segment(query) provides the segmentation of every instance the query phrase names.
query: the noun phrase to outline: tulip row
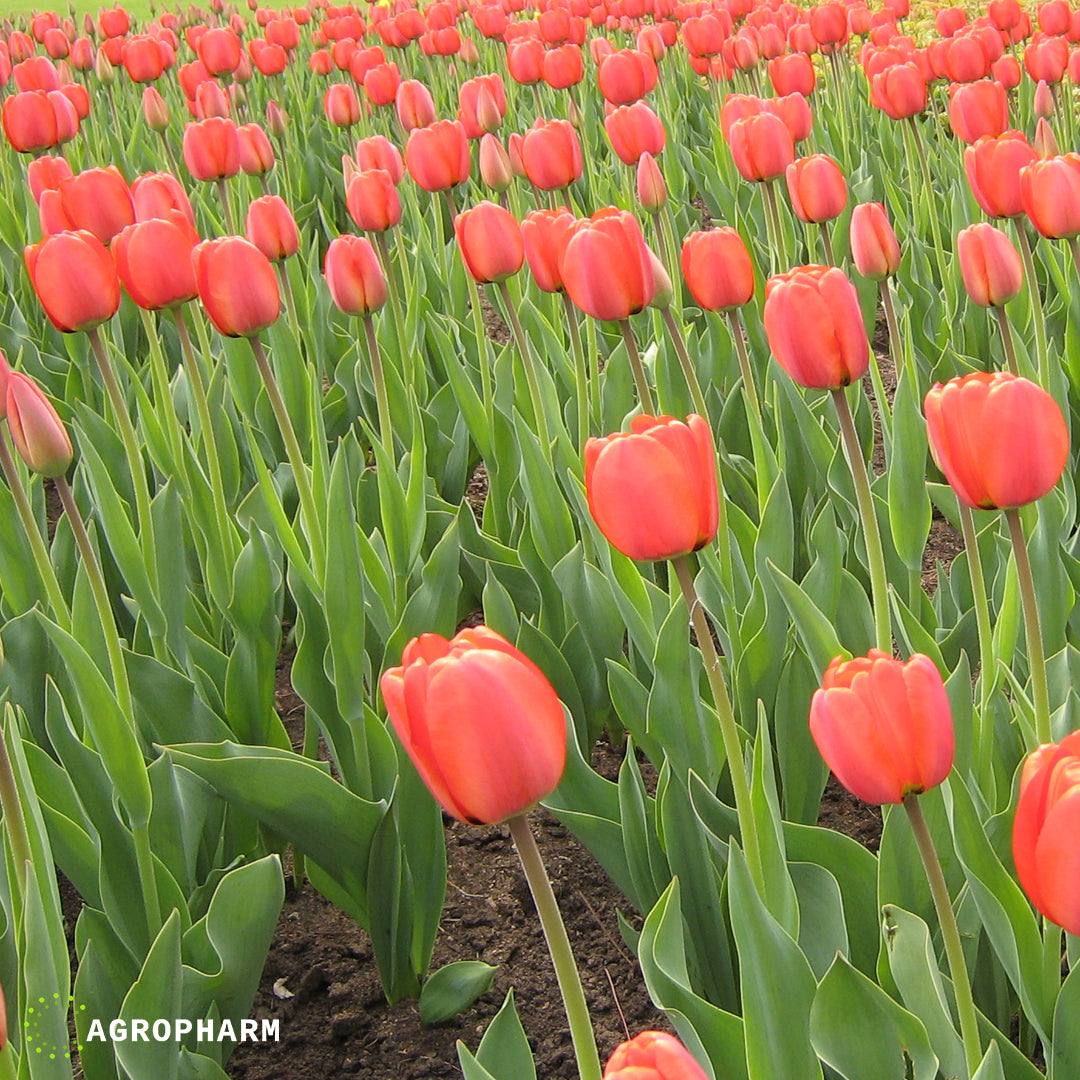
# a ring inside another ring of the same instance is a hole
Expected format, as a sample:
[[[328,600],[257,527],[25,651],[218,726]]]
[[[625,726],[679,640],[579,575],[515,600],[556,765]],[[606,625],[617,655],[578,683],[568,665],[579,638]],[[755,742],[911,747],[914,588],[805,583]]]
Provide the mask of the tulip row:
[[[1075,932],[1075,740],[1072,697],[1075,480],[1057,484],[1068,457],[1070,365],[1060,363],[1075,290],[1059,253],[980,224],[951,237],[981,209],[1075,244],[1065,192],[1075,169],[1044,123],[1031,144],[1008,124],[1006,49],[1029,33],[995,0],[996,55],[986,25],[942,20],[943,47],[918,50],[896,27],[906,7],[731,5],[671,11],[622,1],[508,21],[513,4],[472,8],[481,39],[471,61],[452,5],[370,14],[313,8],[310,20],[256,13],[263,35],[241,49],[240,24],[197,28],[164,18],[138,38],[106,12],[93,62],[57,19],[5,44],[20,91],[5,100],[4,128],[17,151],[65,145],[27,170],[30,201],[12,160],[2,162],[17,198],[0,231],[16,249],[41,231],[22,268],[5,266],[9,326],[27,326],[4,396],[13,446],[31,470],[54,478],[65,510],[50,546],[40,528],[43,492],[12,462],[5,496],[21,529],[0,558],[12,775],[29,830],[7,841],[34,873],[4,895],[11,926],[0,968],[20,1010],[50,969],[49,993],[68,994],[56,902],[36,938],[23,917],[34,894],[52,898],[52,856],[86,899],[76,1002],[122,1017],[184,973],[184,1015],[212,1009],[214,965],[228,961],[229,1007],[243,1015],[281,898],[268,830],[292,842],[312,882],[371,931],[388,998],[417,994],[429,963],[445,871],[436,803],[467,822],[508,820],[539,903],[543,890],[521,813],[542,797],[592,849],[647,921],[636,945],[650,990],[695,1055],[652,1033],[613,1053],[609,1076],[786,1076],[892,1074],[909,1055],[918,1074],[1030,1077],[1035,1070],[1000,1034],[1019,1007],[1059,1080],[1068,1074],[1075,975],[1061,987],[1062,927]],[[826,765],[861,798],[905,805],[908,819],[888,814],[879,859],[813,826],[826,773]],[[293,754],[270,704],[282,615],[294,626],[294,685],[306,704],[306,756]],[[966,550],[928,598],[918,577],[932,505],[963,530]],[[555,955],[582,1077],[600,1074],[565,954]],[[951,131],[968,141],[966,185],[944,126],[921,120],[941,72],[964,86],[948,94]],[[864,328],[880,290],[899,385],[888,395]],[[618,784],[601,780],[584,762],[601,728],[628,740]],[[169,1047],[150,1064],[88,1048],[86,1075],[170,1073]],[[59,53],[67,40],[71,67],[97,71],[82,117],[61,72],[32,51]],[[259,899],[239,956],[209,956],[248,890]],[[1011,374],[952,375],[993,366],[986,322],[959,289],[996,313]],[[873,409],[853,388],[871,367],[887,470],[867,473]],[[1055,84],[1057,46],[1033,39],[1023,55],[1029,78]],[[995,814],[1014,816],[1015,877],[1046,921],[1040,929],[1015,882]],[[482,459],[489,489],[479,522],[461,496]],[[482,1051],[461,1057],[467,1077],[528,1075],[531,1062],[501,1075]],[[500,69],[459,86],[436,56]],[[490,340],[483,310],[490,287],[513,344]],[[630,747],[642,748],[661,773],[656,795],[647,796]],[[586,41],[604,106],[580,94]],[[242,238],[229,236],[235,203],[257,185]],[[489,628],[453,636],[461,616],[481,606]],[[1043,32],[1060,43],[1072,29],[1039,9]],[[267,127],[235,123],[252,102],[266,107]],[[197,116],[177,142],[168,104]],[[342,782],[312,762],[321,735]],[[927,943],[939,924],[951,987]],[[696,230],[699,206],[733,225]],[[849,1023],[888,1015],[893,1036]],[[151,85],[138,103],[114,74]],[[836,417],[801,388],[830,390]],[[780,994],[797,1022],[775,1030]],[[830,266],[789,267],[820,248]],[[866,35],[857,71],[847,36]],[[927,482],[927,449],[947,483]],[[312,123],[304,156],[296,118]],[[792,214],[772,187],[783,175]]]

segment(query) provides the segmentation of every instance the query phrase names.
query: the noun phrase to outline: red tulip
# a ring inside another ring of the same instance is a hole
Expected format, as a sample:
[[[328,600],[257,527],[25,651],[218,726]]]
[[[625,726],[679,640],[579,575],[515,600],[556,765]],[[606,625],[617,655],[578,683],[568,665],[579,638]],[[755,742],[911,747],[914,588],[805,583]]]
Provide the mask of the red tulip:
[[[395,185],[399,184],[404,175],[405,169],[401,151],[383,135],[373,135],[358,141],[355,150],[355,158],[360,172],[381,168],[389,173]]]
[[[603,1080],[706,1080],[706,1074],[682,1044],[673,1035],[656,1031],[645,1031],[618,1046],[606,1063]]]
[[[560,275],[570,298],[581,310],[595,318],[606,320],[622,320],[643,309],[651,302],[655,288],[652,262],[638,223],[632,214],[612,208],[604,208],[578,224],[560,255]]]
[[[950,87],[949,119],[952,132],[965,143],[972,144],[984,135],[997,136],[1003,134],[1008,128],[1008,103],[1006,89],[998,82],[984,80]]]
[[[636,192],[639,204],[650,214],[657,214],[668,201],[667,185],[662,172],[654,157],[646,150],[638,160],[636,175]]]
[[[512,183],[514,175],[508,152],[496,135],[492,133],[484,133],[481,139],[478,155],[479,171],[483,184],[491,190],[500,193],[508,189]]]
[[[590,511],[600,530],[613,546],[632,559],[647,561],[674,558],[702,548],[714,539],[718,526],[718,493],[714,445],[707,421],[694,413],[683,423],[671,417],[635,416],[630,433],[620,432],[601,439],[589,438],[584,451],[586,493]]]
[[[203,241],[191,253],[199,295],[207,314],[219,332],[226,336],[251,336],[275,322],[280,312],[280,297],[276,275],[267,256],[246,239],[236,236],[228,236],[219,239]]]
[[[198,41],[197,50],[199,58],[210,74],[214,76],[232,74],[240,63],[242,53],[240,38],[229,27],[213,27],[202,34]]]
[[[397,63],[381,63],[369,69],[363,76],[363,85],[365,93],[371,105],[376,107],[385,106],[395,102],[397,91],[401,81]]]
[[[170,121],[170,113],[166,102],[158,90],[153,86],[148,85],[144,88],[142,101],[144,118],[149,128],[154,131],[160,133],[168,128]]]
[[[1020,255],[1006,234],[988,223],[979,223],[967,227],[958,233],[956,250],[965,287],[971,300],[981,306],[1001,306],[1019,294],[1023,283],[1023,271]]]
[[[901,256],[899,244],[884,207],[879,203],[863,203],[856,206],[852,213],[849,236],[852,259],[859,274],[873,280],[881,280],[895,273],[899,267]]]
[[[56,66],[47,56],[32,56],[15,65],[13,70],[17,91],[26,92],[37,90],[50,91],[60,88],[60,80]]]
[[[381,307],[387,301],[388,287],[374,247],[367,238],[351,235],[341,235],[332,240],[327,250],[324,265],[324,273],[331,296],[338,309],[348,315],[367,315]]]
[[[1025,68],[1034,82],[1045,81],[1052,84],[1060,82],[1068,65],[1069,55],[1068,43],[1064,37],[1044,37],[1033,39],[1025,48],[1023,58]]]
[[[638,101],[630,105],[618,107],[609,112],[605,119],[605,130],[616,154],[624,164],[635,165],[643,153],[647,152],[656,157],[663,149],[666,142],[666,133],[660,118],[645,101]]]
[[[1015,56],[1008,54],[1001,57],[991,65],[991,77],[1008,91],[1016,88],[1021,82],[1022,74],[1019,62]]]
[[[5,406],[9,429],[14,446],[27,467],[42,476],[55,478],[63,475],[70,466],[73,456],[73,448],[65,427],[52,404],[36,384],[22,372],[8,370],[6,374],[6,393]]]
[[[5,98],[0,115],[6,137],[14,150],[21,153],[28,153],[52,148],[58,141],[56,114],[47,93],[41,89],[16,93]]]
[[[131,186],[137,221],[142,221],[156,217],[167,217],[170,210],[176,209],[182,212],[194,229],[195,225],[194,213],[187,195],[179,181],[170,173],[147,173],[135,180]]]
[[[148,310],[174,307],[192,300],[198,292],[190,254],[201,238],[181,210],[172,209],[163,217],[151,219],[127,226],[113,239],[111,249],[117,273],[125,289],[137,305]]]
[[[106,245],[121,230],[135,221],[134,201],[129,186],[115,166],[104,168],[91,168],[64,180],[58,186],[56,196],[62,204],[63,216],[69,223],[69,228],[88,230]]]
[[[520,85],[529,85],[539,82],[542,78],[542,70],[544,49],[542,42],[535,38],[522,38],[509,43],[506,58],[507,69],[511,78]]]
[[[807,96],[814,91],[816,80],[815,70],[809,57],[801,53],[788,53],[768,60],[768,74],[776,95],[783,96],[797,92]]]
[[[832,220],[842,213],[847,203],[847,189],[846,182],[838,164],[825,154],[816,154],[798,160],[788,166],[786,172],[787,187],[793,210],[802,221],[808,223],[819,223]]]
[[[50,321],[60,332],[73,333],[91,329],[108,320],[118,309],[120,298],[120,283],[108,251],[97,237],[86,231],[60,233],[46,237],[37,244],[26,248],[24,254],[31,282]]]
[[[691,233],[684,241],[681,254],[681,269],[691,293],[701,309],[713,311],[728,311],[748,303],[754,295],[754,271],[748,251],[739,233],[733,227],[722,227],[710,230]]]
[[[390,721],[419,773],[441,806],[457,819],[474,824],[495,823],[520,815],[557,787],[565,764],[566,725],[562,706],[548,680],[530,659],[489,628],[480,626],[463,630],[449,641],[437,634],[425,634],[409,642],[402,655],[402,665],[384,672],[380,684]]]
[[[565,89],[580,83],[584,76],[584,63],[580,45],[569,43],[547,51],[543,54],[542,71],[543,81],[554,89]]]
[[[212,117],[200,121],[188,123],[185,127],[182,145],[185,164],[194,179],[204,181],[223,179],[237,175],[240,171],[239,154],[239,138],[236,125],[230,118]]]
[[[805,266],[768,279],[765,294],[764,323],[770,347],[779,364],[801,386],[816,389],[839,389],[861,378],[869,364],[869,345],[855,288],[842,271],[835,267]]]
[[[541,190],[555,190],[567,187],[581,176],[583,168],[582,149],[576,132],[568,120],[548,120],[538,119],[524,136],[521,145],[522,166],[531,183]]]
[[[863,801],[874,804],[901,803],[906,796],[928,790],[944,781],[951,768],[954,754],[954,732],[947,693],[937,667],[929,657],[916,652],[906,664],[874,648],[868,655],[844,662],[839,656],[830,664],[810,705],[810,732],[827,765],[845,787]]]
[[[561,207],[555,210],[536,210],[527,214],[521,224],[524,253],[534,280],[540,289],[547,292],[555,292],[564,289],[559,265],[561,254],[576,226],[576,218],[565,208]]]
[[[150,83],[160,77],[164,70],[164,60],[161,49],[156,39],[148,36],[138,36],[125,41],[121,53],[121,61],[130,79],[137,83]]]
[[[507,106],[505,92],[501,77],[497,75],[487,75],[468,80],[459,88],[459,111],[458,118],[462,123],[469,138],[478,138],[482,135],[497,130],[504,118]]]
[[[99,25],[102,35],[107,38],[120,37],[128,33],[130,26],[130,18],[122,7],[118,6],[110,10],[102,10],[99,15]]]
[[[1072,732],[1058,744],[1044,744],[1028,756],[1022,769],[1012,842],[1013,857],[1020,883],[1028,897],[1041,914],[1073,935],[1080,934],[1080,890],[1076,887],[1080,876],[1080,732]]]
[[[755,181],[771,180],[783,175],[795,156],[794,142],[790,130],[781,118],[771,113],[762,113],[746,117],[733,123],[728,134],[732,154],[737,169],[746,180]]]
[[[354,89],[347,83],[334,83],[327,90],[324,96],[324,111],[331,124],[340,127],[351,127],[360,121],[360,105]]]
[[[1068,154],[1034,161],[1019,171],[1020,200],[1024,211],[1042,236],[1053,239],[1069,238],[1080,235],[1080,154]]]
[[[253,200],[249,205],[246,217],[245,230],[247,239],[259,249],[271,262],[281,261],[295,254],[299,247],[299,234],[295,220],[287,204],[280,196],[266,195]]]
[[[426,191],[433,192],[452,188],[469,178],[471,163],[468,141],[464,129],[458,121],[440,120],[427,127],[415,129],[410,132],[405,151],[405,161],[407,169],[415,182]]]
[[[654,88],[658,79],[658,70],[655,60],[648,54],[632,49],[614,51],[599,64],[597,79],[599,88],[604,98],[613,105],[629,104],[642,98]]]
[[[264,175],[272,169],[276,160],[275,154],[268,136],[262,126],[256,123],[248,123],[237,128],[240,169],[247,175]]]
[[[984,136],[965,151],[965,171],[972,191],[981,208],[991,217],[1016,217],[1024,212],[1020,191],[1020,171],[1036,160],[1036,152],[1021,131],[1008,131],[999,136]]]
[[[520,225],[509,211],[491,201],[483,201],[476,206],[459,214],[454,222],[457,241],[466,267],[477,283],[501,282],[519,271],[524,261],[524,247]]]
[[[396,114],[403,130],[410,131],[415,128],[427,126],[435,121],[437,115],[431,93],[423,83],[414,79],[409,79],[400,83],[397,89],[395,99]]]
[[[392,176],[382,168],[353,173],[347,184],[346,203],[348,213],[359,229],[366,231],[381,232],[398,224],[401,217],[401,203]]]
[[[915,63],[903,63],[894,65],[874,76],[871,85],[871,103],[895,120],[905,119],[923,111],[927,104],[927,79]]]
[[[31,161],[27,167],[27,175],[29,187],[35,203],[40,202],[42,191],[58,189],[62,181],[72,176],[72,170],[66,159],[59,157],[42,156]]]
[[[1068,460],[1069,440],[1065,421],[1054,397],[1030,380],[1005,372],[978,372],[934,386],[926,395],[924,406],[932,455],[960,500],[974,509],[1014,508],[1039,499],[1055,486]]]

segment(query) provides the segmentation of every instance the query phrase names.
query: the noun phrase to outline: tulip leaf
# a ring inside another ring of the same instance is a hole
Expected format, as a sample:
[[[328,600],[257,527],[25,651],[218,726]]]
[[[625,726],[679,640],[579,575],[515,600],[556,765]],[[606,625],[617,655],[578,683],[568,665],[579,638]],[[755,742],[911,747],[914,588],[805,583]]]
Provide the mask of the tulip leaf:
[[[494,1076],[478,1062],[463,1042],[459,1040],[456,1045],[460,1065],[463,1073],[464,1080],[502,1080]]]
[[[419,1014],[422,1026],[431,1027],[451,1019],[470,1006],[490,988],[497,968],[479,961],[457,961],[445,965],[430,975],[425,982],[419,998]]]
[[[652,909],[670,879],[670,870],[657,834],[655,818],[655,801],[648,797],[637,760],[633,740],[629,737],[618,778],[619,814],[627,862],[634,887],[632,898],[638,910]]]
[[[881,988],[850,964],[844,956],[838,955],[817,987],[810,1015],[810,1030],[814,1049],[824,1063],[848,1080],[933,1080],[938,1074],[938,1063],[921,1020],[897,1003]]]
[[[931,520],[931,505],[926,489],[926,459],[928,443],[926,423],[920,411],[916,395],[914,373],[905,365],[901,369],[893,403],[893,439],[887,476],[889,521],[894,545],[905,566],[914,573],[920,572]]]
[[[536,1080],[535,1063],[527,1038],[516,1009],[512,988],[507,994],[503,1004],[485,1032],[477,1052],[477,1059],[498,1080]]]
[[[970,1080],[1005,1080],[1005,1075],[1002,1063],[1000,1051],[996,1040],[992,1040],[988,1046],[981,1063]]]
[[[1054,1011],[1053,1038],[1049,1066],[1050,1080],[1067,1080],[1080,1074],[1080,1028],[1075,1021],[1080,1012],[1080,967],[1074,966],[1061,988]],[[1048,925],[1045,932],[1057,934],[1056,928],[1052,929]]]
[[[808,657],[815,670],[823,673],[836,656],[851,656],[841,645],[834,625],[822,612],[808,594],[796,583],[770,562],[766,562],[766,567],[786,604]]]

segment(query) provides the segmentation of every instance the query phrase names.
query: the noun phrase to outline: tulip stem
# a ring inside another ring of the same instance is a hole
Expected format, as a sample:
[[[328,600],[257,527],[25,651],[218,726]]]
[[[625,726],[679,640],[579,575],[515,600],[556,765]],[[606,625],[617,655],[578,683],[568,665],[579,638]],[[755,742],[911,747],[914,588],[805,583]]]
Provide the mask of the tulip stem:
[[[497,282],[497,288],[508,316],[514,337],[522,360],[542,448],[546,454],[551,448],[551,436],[534,358],[528,339],[525,334],[505,280]]]
[[[890,347],[890,353],[898,379],[903,372],[906,362],[902,347],[897,317],[891,289],[888,278],[884,278],[880,281],[879,289],[887,324]]]
[[[589,435],[590,408],[588,371],[575,307],[565,290],[559,290],[569,331],[575,366],[575,388],[578,450],[582,450]]]
[[[375,388],[379,421],[380,434],[388,457],[393,461],[394,451],[394,443],[386,385],[381,355],[371,314],[365,314],[362,319]]]
[[[387,284],[398,354],[408,369],[407,381],[415,394],[420,398],[420,379],[418,362],[415,350],[405,348],[406,335],[400,287],[396,270],[392,263],[391,255],[385,231],[375,231],[374,238]],[[404,267],[404,255],[401,245],[401,235],[399,230],[397,242],[400,261]]]
[[[601,1068],[588,1006],[566,929],[537,845],[526,816],[519,815],[509,820],[508,825],[537,910],[559,984],[572,1038],[580,1080],[601,1080]]]
[[[1080,241],[1079,243],[1076,236],[1067,238],[1067,242],[1074,267],[1080,282]]]
[[[717,652],[704,608],[698,596],[687,556],[676,556],[672,561],[690,616],[711,688],[729,768],[742,841],[752,876],[762,896],[765,896],[765,883],[762,859],[752,808],[749,781],[740,743],[737,724],[720,657]]]
[[[766,211],[767,225],[767,230],[769,234],[770,261],[773,272],[779,272],[786,262],[786,254],[783,250],[783,240],[780,217],[775,193],[772,180],[766,180],[761,183]]]
[[[31,846],[16,780],[7,748],[7,733],[0,730],[0,809],[2,809],[4,826],[11,848],[20,897],[25,901],[26,893],[27,865],[33,863]],[[13,738],[19,738],[17,726],[6,722],[13,717],[11,703],[5,703],[4,710],[5,727],[10,731]]]
[[[482,309],[480,287],[470,273],[466,272],[466,278],[470,292],[470,301],[477,347],[477,354],[481,380],[481,392],[486,422],[485,445],[478,447],[482,456],[486,458],[491,454],[492,441],[494,437],[494,401],[492,381],[492,370],[493,362],[490,354],[491,346],[489,342]]]
[[[724,313],[734,342],[748,406],[760,426],[762,422],[762,413],[754,374],[746,345],[741,318],[737,309],[732,309]]]
[[[1018,374],[1017,358],[1011,331],[1006,313],[1003,305],[993,305],[992,309],[1000,329],[1008,370],[1013,374]]]
[[[175,472],[182,475],[181,426],[178,420],[171,393],[168,374],[153,314],[149,310],[140,307],[139,312],[147,338],[151,364],[151,375],[156,395],[160,398],[158,408],[167,422],[162,425],[168,428],[167,436],[173,458]]]
[[[929,163],[917,120],[913,115],[907,118],[921,169],[925,195],[929,199],[933,199],[933,187]],[[936,207],[932,206],[929,215],[932,235],[941,283],[944,288],[946,277],[944,259],[944,250]],[[917,212],[917,208],[913,207],[913,211]]]
[[[1022,523],[1017,508],[1008,508],[1003,511],[1009,528],[1017,569],[1025,624],[1029,672],[1031,677],[1035,718],[1035,744],[1041,745],[1052,741],[1048,686],[1042,635],[1038,612],[1035,586]]]
[[[655,406],[631,326],[628,319],[622,319],[618,323],[626,348],[638,394],[642,412],[647,415],[655,415]]]
[[[36,520],[9,449],[7,436],[0,432],[0,463],[10,489],[40,577],[48,597],[54,620],[66,630],[71,630],[71,618],[69,609],[50,559],[47,547]]]
[[[827,264],[834,266],[838,265],[836,261],[828,226],[828,222],[819,222],[819,228],[825,254]]]
[[[887,575],[877,518],[873,502],[873,497],[862,451],[844,389],[831,390],[839,420],[841,432],[851,471],[864,533],[874,612],[876,644],[879,649],[892,656],[893,649]]]
[[[304,517],[308,519],[308,533],[313,556],[313,568],[320,574],[325,566],[321,523],[311,488],[306,466],[297,437],[275,377],[259,338],[253,335],[248,339],[281,434],[292,469]]]
[[[709,417],[702,389],[687,349],[683,335],[669,307],[661,309],[661,316],[667,328],[671,338],[690,392],[694,410],[708,422]]]
[[[1031,304],[1038,359],[1039,382],[1044,388],[1048,385],[1049,369],[1046,328],[1042,300],[1030,242],[1023,217],[1013,219],[1021,256]]]
[[[938,917],[953,985],[954,996],[965,1054],[968,1077],[978,1069],[982,1056],[976,1012],[957,922],[940,862],[916,793],[908,793],[903,801],[923,863]]]
[[[223,215],[226,233],[228,235],[233,235],[235,231],[231,206],[227,187],[225,179],[219,177],[216,181],[217,188],[219,196],[223,209]]]

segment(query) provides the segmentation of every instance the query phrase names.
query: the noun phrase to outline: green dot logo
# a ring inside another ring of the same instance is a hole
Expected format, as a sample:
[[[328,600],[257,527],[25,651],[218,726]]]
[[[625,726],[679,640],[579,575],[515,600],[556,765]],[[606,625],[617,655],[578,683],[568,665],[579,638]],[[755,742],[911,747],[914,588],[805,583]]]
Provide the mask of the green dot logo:
[[[25,1039],[25,1049],[43,1057],[47,1055],[50,1060],[56,1060],[61,1053],[60,1047],[51,1041],[51,1034],[42,1029],[47,1024],[46,1015],[50,1009],[59,1009],[62,1004],[65,1015],[68,1007],[74,1005],[74,998],[69,995],[66,1002],[62,1002],[59,993],[53,993],[51,1001],[42,996],[38,997],[36,1005],[28,1005],[23,1023]],[[62,1053],[63,1058],[71,1059],[70,1049],[65,1049]],[[87,1007],[80,1004],[79,1009],[83,1010]],[[78,1043],[78,1049],[82,1051],[82,1045]]]

